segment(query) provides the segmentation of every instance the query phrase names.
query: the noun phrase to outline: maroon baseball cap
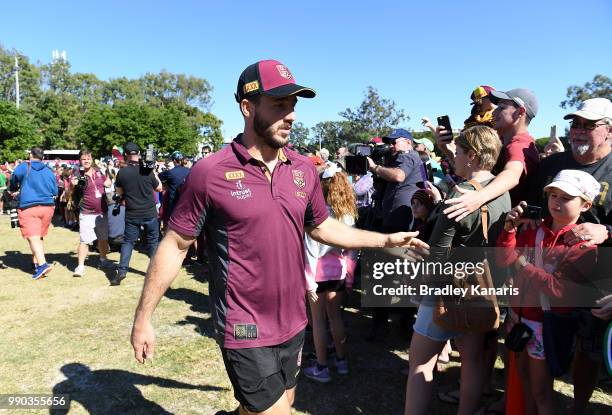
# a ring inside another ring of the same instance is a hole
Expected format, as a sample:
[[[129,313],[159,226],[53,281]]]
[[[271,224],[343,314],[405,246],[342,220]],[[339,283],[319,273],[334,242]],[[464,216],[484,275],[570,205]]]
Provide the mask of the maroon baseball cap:
[[[242,73],[239,78],[235,96],[237,103],[243,99],[260,94],[276,97],[285,97],[295,95],[306,98],[311,98],[315,97],[316,93],[313,89],[297,85],[293,76],[287,67],[280,62],[275,60],[263,60],[248,66]]]

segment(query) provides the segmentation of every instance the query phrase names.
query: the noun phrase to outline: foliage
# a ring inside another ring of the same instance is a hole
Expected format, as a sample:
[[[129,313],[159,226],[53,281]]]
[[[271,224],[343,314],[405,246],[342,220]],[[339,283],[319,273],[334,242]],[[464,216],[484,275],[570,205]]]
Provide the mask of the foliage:
[[[311,131],[300,122],[294,122],[291,128],[291,133],[290,140],[291,144],[295,147],[307,147],[312,144],[309,136]]]
[[[13,103],[0,100],[0,161],[13,161],[20,158],[24,158],[26,154],[25,151],[36,145],[40,145],[41,141],[41,137],[37,132],[34,124],[24,110],[18,110]]]
[[[57,148],[77,149],[86,144],[92,148],[96,157],[108,153],[113,145],[123,145],[130,136],[140,143],[153,144],[164,151],[180,150],[188,154],[195,154],[201,142],[212,144],[217,150],[223,141],[221,129],[222,121],[210,112],[212,87],[205,79],[181,74],[174,74],[164,70],[157,74],[150,72],[135,80],[122,77],[105,81],[98,79],[94,74],[73,73],[69,62],[61,59],[42,65],[29,64],[28,58],[15,51],[8,51],[0,45],[0,99],[15,102],[15,79],[14,56],[19,56],[20,97],[23,109],[42,138],[42,144],[46,149]],[[7,124],[3,118],[8,114],[0,113],[0,122]],[[99,138],[103,141],[95,142]]]
[[[580,103],[587,99],[600,97],[612,99],[612,79],[606,76],[598,74],[593,78],[592,82],[588,82],[583,86],[571,86],[567,88],[567,93],[566,95],[568,99],[561,102],[560,106],[565,109],[570,108],[575,108],[579,107]]]

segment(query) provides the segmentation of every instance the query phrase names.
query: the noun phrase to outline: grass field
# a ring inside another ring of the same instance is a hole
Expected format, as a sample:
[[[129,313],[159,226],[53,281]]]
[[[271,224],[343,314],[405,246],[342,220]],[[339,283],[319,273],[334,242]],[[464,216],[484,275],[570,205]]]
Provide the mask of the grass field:
[[[89,255],[85,278],[73,278],[71,272],[76,262],[77,233],[58,227],[51,229],[45,244],[49,260],[56,263],[48,278],[31,282],[29,249],[17,230],[10,229],[7,215],[0,219],[0,259],[8,267],[0,270],[0,393],[66,393],[72,398],[69,414],[212,414],[221,409],[232,410],[236,405],[217,345],[212,338],[205,271],[200,268],[184,268],[158,307],[154,318],[157,340],[157,352],[154,360],[143,366],[135,362],[129,338],[133,314],[139,296],[148,259],[142,254],[136,252],[132,258],[131,271],[120,287],[111,287],[104,272],[95,268],[98,254]],[[407,365],[408,339],[400,337],[395,329],[382,342],[368,343],[360,338],[370,323],[368,317],[357,310],[354,304],[346,310],[350,372],[346,377],[335,376],[330,384],[320,385],[302,377],[299,384],[295,406],[297,414],[399,414],[403,411],[405,378],[399,371]],[[453,387],[458,377],[458,363],[455,355],[451,363],[440,367],[438,390]],[[598,389],[592,400],[594,414],[612,413],[610,390]],[[566,382],[557,381],[555,386],[559,399],[559,414],[571,403],[572,389]],[[457,408],[432,399],[431,414],[453,414]],[[41,410],[0,410],[0,413],[29,414],[49,412]],[[502,371],[495,370],[495,387],[501,387]],[[115,252],[109,257],[117,263],[119,254]],[[313,349],[308,341],[305,352]],[[59,410],[53,414],[67,413]]]

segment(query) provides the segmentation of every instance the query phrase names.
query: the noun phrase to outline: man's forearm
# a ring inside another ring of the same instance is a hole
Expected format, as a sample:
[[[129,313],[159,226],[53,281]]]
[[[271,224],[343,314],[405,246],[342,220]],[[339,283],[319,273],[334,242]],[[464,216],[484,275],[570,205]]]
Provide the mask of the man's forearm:
[[[374,173],[380,178],[386,181],[393,182],[401,182],[405,179],[405,175],[402,170],[398,168],[385,167],[378,165],[371,171]]]
[[[483,204],[489,201],[494,199],[513,188],[517,185],[519,180],[516,176],[515,172],[508,170],[504,170],[495,177],[495,179],[480,191],[479,194],[482,198]]]
[[[184,259],[189,245],[181,246],[177,243],[177,235],[171,232],[162,240],[155,255],[152,259],[147,271],[144,285],[137,310],[135,320],[141,320],[146,321],[150,320],[154,310],[162,297],[177,275],[181,265]]]
[[[379,233],[362,230],[348,226],[334,219],[329,218],[322,224],[310,232],[310,236],[314,239],[324,244],[346,249],[373,248],[380,248],[385,246],[387,241],[387,236]]]

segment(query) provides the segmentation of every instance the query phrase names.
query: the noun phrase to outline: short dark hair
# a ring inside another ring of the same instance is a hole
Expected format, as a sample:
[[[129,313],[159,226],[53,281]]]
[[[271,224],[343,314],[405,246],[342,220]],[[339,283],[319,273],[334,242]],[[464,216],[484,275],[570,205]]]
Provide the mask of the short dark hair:
[[[44,159],[44,150],[40,147],[33,147],[30,151],[30,153],[31,157],[35,159],[42,160]]]
[[[79,151],[79,159],[84,155],[90,155],[91,157],[92,153],[91,150],[87,149],[88,148],[84,148]]]

